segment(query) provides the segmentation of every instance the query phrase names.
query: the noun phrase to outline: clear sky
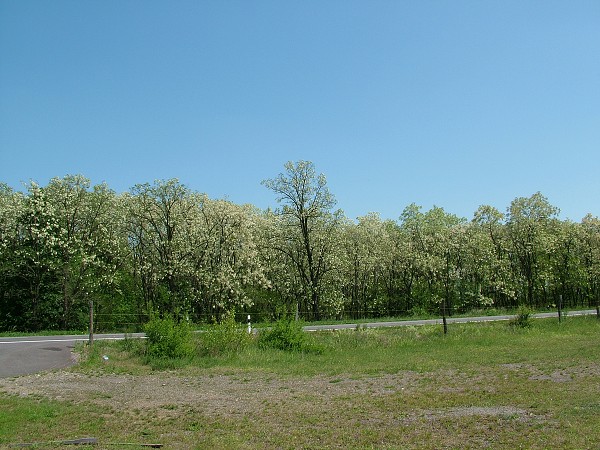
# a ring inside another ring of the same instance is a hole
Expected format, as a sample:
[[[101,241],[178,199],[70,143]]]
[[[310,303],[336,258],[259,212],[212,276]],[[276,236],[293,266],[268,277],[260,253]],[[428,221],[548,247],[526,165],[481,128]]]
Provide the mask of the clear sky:
[[[31,179],[45,185],[54,176],[83,173],[95,184],[105,181],[117,192],[127,191],[135,184],[176,177],[193,190],[262,208],[277,207],[274,195],[259,183],[282,172],[285,161],[310,160],[327,178],[330,189],[349,218],[375,211],[384,218],[397,219],[408,204],[415,202],[426,210],[435,205],[469,220],[479,205],[488,204],[504,211],[514,198],[541,191],[565,218],[579,221],[587,212],[600,216],[600,0],[533,1],[354,0],[195,0],[191,1],[109,0],[0,0],[0,180],[17,189]]]

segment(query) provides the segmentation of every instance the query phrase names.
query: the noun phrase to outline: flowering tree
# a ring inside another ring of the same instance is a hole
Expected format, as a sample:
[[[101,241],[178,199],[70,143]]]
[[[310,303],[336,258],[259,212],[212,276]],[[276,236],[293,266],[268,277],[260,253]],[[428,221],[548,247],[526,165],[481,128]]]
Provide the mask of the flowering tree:
[[[540,299],[535,296],[536,292],[544,292],[546,282],[551,275],[550,268],[548,262],[556,244],[556,231],[558,208],[552,206],[544,196],[539,192],[529,197],[520,197],[513,200],[508,210],[506,225],[511,244],[511,252],[513,256],[513,263],[521,276],[524,294],[520,298],[530,305],[539,304]]]
[[[14,324],[22,320],[23,328],[35,329],[46,328],[81,328],[85,322],[87,315],[87,300],[112,286],[118,263],[117,247],[119,242],[111,232],[111,215],[114,211],[114,195],[106,185],[90,186],[90,181],[78,175],[52,179],[47,187],[41,187],[35,183],[29,183],[27,196],[4,191],[1,212],[5,229],[2,233],[3,248],[11,250],[11,273],[4,273],[3,280],[10,298],[14,298],[12,309],[20,316],[13,319]]]
[[[313,318],[320,319],[320,302],[326,286],[326,278],[333,267],[330,260],[334,236],[341,218],[341,212],[332,213],[336,201],[327,187],[326,177],[322,174],[317,175],[312,162],[302,161],[295,163],[291,162],[285,163],[285,173],[280,173],[276,178],[263,181],[263,184],[277,195],[277,201],[284,205],[277,213],[281,219],[279,232],[273,239],[273,245],[285,255],[301,283],[305,304],[310,310]]]
[[[185,280],[187,248],[187,241],[190,231],[189,217],[195,206],[195,201],[190,190],[176,179],[158,180],[151,184],[138,184],[131,189],[131,195],[128,199],[128,240],[134,261],[134,270],[143,294],[146,312],[154,309],[171,314],[187,313],[189,302],[185,290]]]
[[[192,225],[188,237],[188,271],[193,289],[193,306],[195,313],[204,318],[220,319],[230,311],[237,308],[249,308],[253,302],[248,293],[252,290],[269,286],[258,256],[256,236],[256,222],[257,212],[249,206],[239,206],[225,200],[213,200],[203,197],[190,217]]]

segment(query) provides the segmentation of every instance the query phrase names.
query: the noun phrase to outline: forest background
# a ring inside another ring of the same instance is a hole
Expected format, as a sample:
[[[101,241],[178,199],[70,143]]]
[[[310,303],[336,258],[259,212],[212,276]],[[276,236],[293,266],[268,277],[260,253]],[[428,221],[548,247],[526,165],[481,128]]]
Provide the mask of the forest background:
[[[311,320],[456,313],[489,307],[508,308],[524,305],[534,308],[553,307],[561,298],[565,307],[597,306],[600,295],[600,219],[589,214],[578,223],[559,219],[559,210],[540,192],[513,200],[504,213],[489,205],[480,206],[469,221],[435,206],[426,212],[416,204],[406,206],[398,220],[382,220],[376,212],[351,221],[339,210],[324,178],[310,161],[287,162],[283,172],[262,184],[273,193],[280,207],[264,210],[195,192],[174,178],[136,185],[127,193],[117,194],[106,184],[93,185],[81,174],[52,179],[45,187],[31,182],[22,193],[0,182],[0,331],[78,330],[87,328],[89,301],[93,299],[101,328],[109,330],[138,328],[154,314],[169,315],[199,323],[219,321],[230,312],[252,314],[254,320],[272,320],[287,314]]]

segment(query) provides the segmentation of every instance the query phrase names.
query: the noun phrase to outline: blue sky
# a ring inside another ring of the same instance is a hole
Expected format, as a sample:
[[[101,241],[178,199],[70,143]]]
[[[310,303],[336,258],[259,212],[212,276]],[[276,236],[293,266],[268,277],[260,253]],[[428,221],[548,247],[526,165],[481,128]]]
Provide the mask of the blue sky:
[[[285,161],[310,160],[326,177],[339,205],[350,219],[376,211],[384,218],[397,219],[406,205],[415,202],[426,210],[435,205],[469,219],[480,204],[490,204],[504,212],[513,199],[540,191],[562,211],[561,217],[579,221],[587,212],[600,216],[600,1],[459,1],[246,0],[165,1],[0,0],[0,180],[17,189],[31,178],[44,185],[52,177],[80,173],[97,183],[105,181],[119,193],[136,184],[175,177],[195,191],[263,208],[277,206],[274,195],[259,183],[282,172]]]

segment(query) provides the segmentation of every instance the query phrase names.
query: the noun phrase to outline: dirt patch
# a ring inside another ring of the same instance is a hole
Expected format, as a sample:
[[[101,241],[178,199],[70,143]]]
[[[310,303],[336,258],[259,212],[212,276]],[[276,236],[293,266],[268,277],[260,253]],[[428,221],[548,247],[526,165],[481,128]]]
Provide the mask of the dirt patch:
[[[207,413],[223,415],[249,414],[262,411],[266,404],[274,404],[289,398],[309,397],[322,400],[353,394],[367,394],[374,397],[416,389],[423,375],[411,372],[360,379],[353,379],[349,377],[323,377],[284,379],[261,376],[241,377],[224,375],[183,377],[167,373],[134,376],[109,374],[97,376],[68,371],[57,371],[47,373],[0,380],[0,390],[16,395],[25,396],[33,395],[76,402],[90,402],[107,409],[149,410],[169,410],[189,406]]]
[[[510,406],[484,407],[478,407],[472,406],[470,407],[461,407],[433,410],[425,410],[415,414],[416,417],[423,418],[430,420],[436,420],[442,418],[458,418],[463,417],[478,416],[482,417],[487,416],[497,416],[514,418],[517,417],[524,419],[534,416],[526,410]]]
[[[426,387],[428,391],[444,394],[458,394],[472,392],[494,392],[495,386],[483,374],[469,375],[449,370],[432,373],[421,373],[405,371],[399,373],[357,378],[346,375],[284,378],[265,374],[183,376],[167,372],[160,372],[143,375],[112,374],[90,375],[68,370],[64,370],[0,380],[0,391],[19,396],[43,396],[51,399],[93,404],[107,411],[156,411],[161,417],[177,409],[190,408],[206,414],[224,416],[237,416],[264,412],[266,407],[283,406],[290,403],[299,404],[318,404],[324,408],[338,400],[350,399],[356,395],[373,399],[384,398],[391,396],[409,396]],[[507,406],[499,408],[481,408],[477,407],[416,411],[409,419],[429,419],[467,416],[471,415],[494,416],[528,416],[525,411]],[[510,370],[526,371],[531,374],[534,370],[533,366],[511,365]],[[542,374],[537,371],[529,377],[542,377]]]
[[[76,368],[0,380],[0,392],[27,397],[42,397],[84,405],[96,415],[109,423],[108,428],[133,439],[145,439],[149,433],[157,439],[177,441],[172,448],[191,448],[190,441],[203,448],[224,448],[218,441],[221,432],[236,436],[238,426],[248,435],[254,448],[323,448],[335,441],[337,448],[350,448],[358,442],[388,443],[395,448],[410,448],[413,440],[429,439],[431,434],[444,436],[445,448],[458,448],[469,438],[473,449],[495,445],[500,434],[536,429],[549,424],[550,417],[520,404],[501,401],[496,394],[498,373],[483,371],[465,372],[449,370],[421,373],[411,371],[360,377],[350,375],[280,376],[269,373],[206,374],[199,372],[155,372],[137,375],[101,373],[97,374],[82,373]],[[229,444],[229,448],[241,448],[238,441]],[[432,444],[427,448],[441,448]],[[200,445],[196,439],[204,439]]]
[[[560,383],[571,382],[578,378],[589,377],[596,377],[600,375],[600,364],[591,364],[584,366],[571,367],[559,370],[548,371],[531,364],[519,363],[513,363],[509,364],[504,364],[500,366],[512,372],[520,373],[528,377],[529,380],[544,381],[548,381],[556,383]]]

